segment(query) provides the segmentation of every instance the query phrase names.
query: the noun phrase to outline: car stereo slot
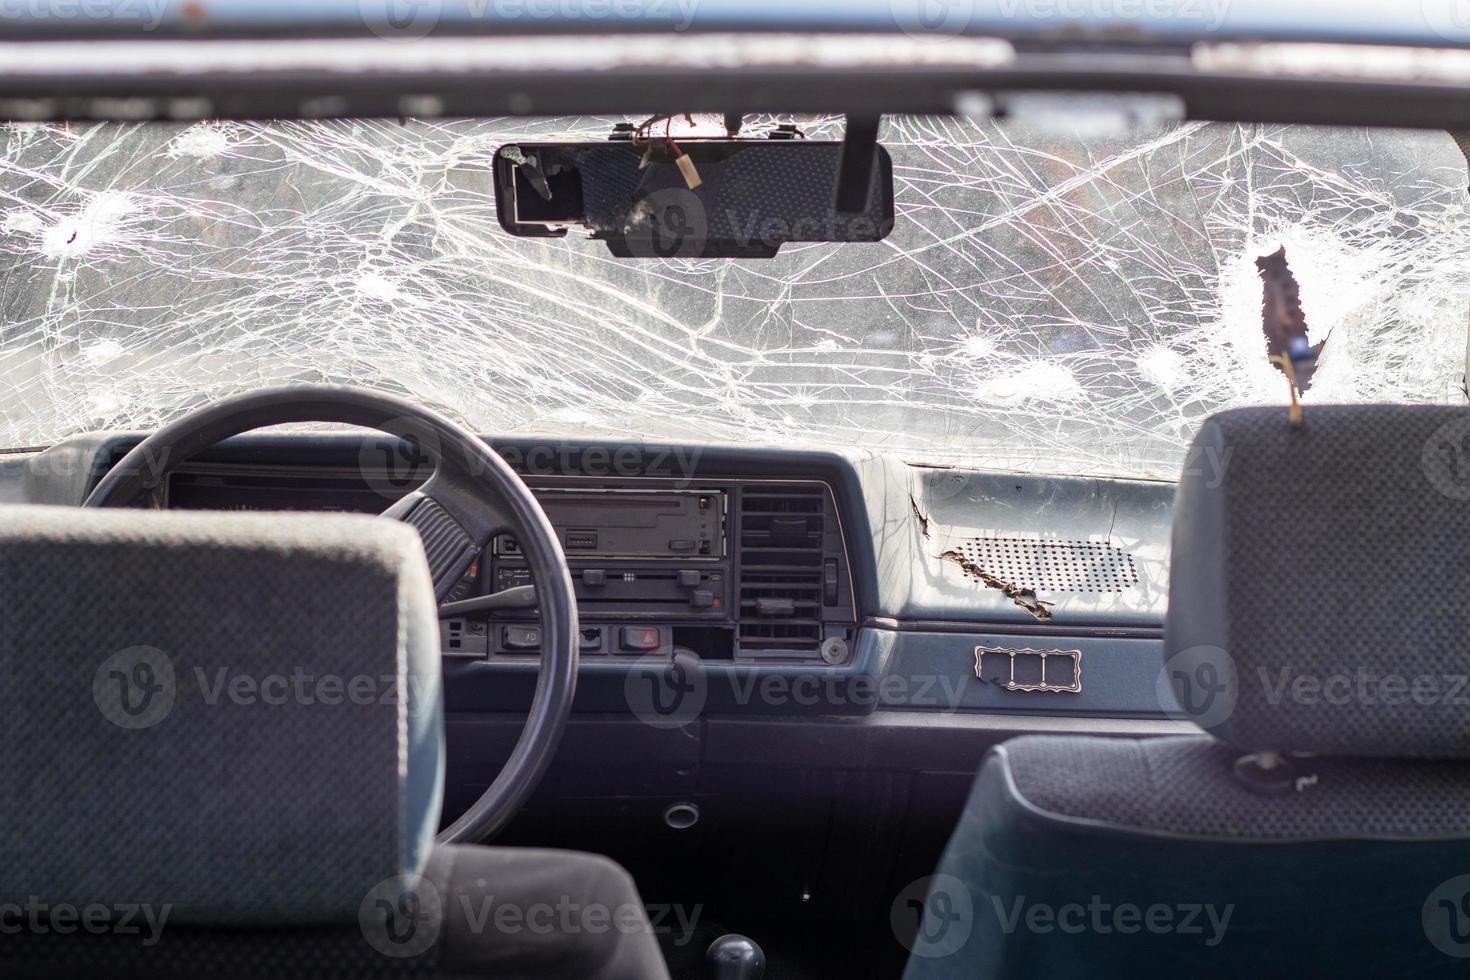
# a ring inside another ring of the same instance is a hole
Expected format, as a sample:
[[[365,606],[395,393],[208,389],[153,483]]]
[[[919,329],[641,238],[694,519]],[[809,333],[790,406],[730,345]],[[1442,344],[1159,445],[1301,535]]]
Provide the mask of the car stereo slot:
[[[630,559],[670,558],[701,560],[722,560],[726,555],[727,494],[716,490],[649,490],[537,488],[536,495],[569,558]],[[500,535],[495,544],[495,555],[508,558],[520,554],[519,546],[509,535]]]

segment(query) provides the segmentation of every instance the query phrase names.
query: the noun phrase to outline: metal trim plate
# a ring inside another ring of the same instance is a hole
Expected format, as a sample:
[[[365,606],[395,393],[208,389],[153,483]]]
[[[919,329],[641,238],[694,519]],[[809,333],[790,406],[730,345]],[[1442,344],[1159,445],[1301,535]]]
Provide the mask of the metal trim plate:
[[[1081,664],[1082,650],[1046,650],[1030,648],[1015,649],[980,645],[975,647],[975,664],[974,671],[977,678],[984,680],[982,668],[984,654],[1003,655],[1009,657],[1009,674],[1007,682],[1003,686],[1006,691],[1061,693],[1082,693]],[[1047,660],[1052,657],[1067,657],[1072,659],[1072,682],[1066,686],[1047,682]],[[1040,657],[1040,684],[1024,684],[1016,681],[1016,660],[1019,655]]]

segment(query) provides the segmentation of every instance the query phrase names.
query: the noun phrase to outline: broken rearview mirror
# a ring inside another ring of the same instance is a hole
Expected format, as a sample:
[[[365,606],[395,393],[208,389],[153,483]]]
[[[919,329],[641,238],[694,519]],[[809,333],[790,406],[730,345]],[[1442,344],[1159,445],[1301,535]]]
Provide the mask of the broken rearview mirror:
[[[808,141],[787,130],[776,131],[776,137],[711,139],[615,138],[603,142],[523,143],[502,146],[493,159],[498,218],[505,231],[520,237],[562,237],[573,227],[585,227],[618,258],[770,258],[787,242],[878,242],[887,236],[895,223],[890,155],[875,141]]]

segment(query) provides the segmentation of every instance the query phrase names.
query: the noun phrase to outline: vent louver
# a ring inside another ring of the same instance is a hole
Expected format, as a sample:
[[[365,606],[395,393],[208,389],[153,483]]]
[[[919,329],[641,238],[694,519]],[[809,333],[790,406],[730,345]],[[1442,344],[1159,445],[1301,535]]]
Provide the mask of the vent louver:
[[[822,615],[824,548],[826,525],[824,488],[817,487],[747,488],[741,494],[739,522],[739,558],[740,562],[738,644],[740,655],[757,657],[817,658],[823,637]]]

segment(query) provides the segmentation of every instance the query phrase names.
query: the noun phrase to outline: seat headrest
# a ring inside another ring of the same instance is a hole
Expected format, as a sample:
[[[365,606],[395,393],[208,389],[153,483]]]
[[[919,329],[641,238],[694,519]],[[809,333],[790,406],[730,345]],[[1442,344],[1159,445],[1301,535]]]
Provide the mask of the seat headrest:
[[[0,508],[0,712],[8,749],[0,771],[0,901],[169,906],[171,922],[254,923],[355,921],[367,892],[387,877],[420,871],[438,824],[443,784],[443,737],[437,616],[423,548],[414,530],[387,519],[347,515],[167,513],[14,506]]]
[[[1164,675],[1184,711],[1212,733],[1240,748],[1347,755],[1470,757],[1470,408],[1430,406],[1307,407],[1301,425],[1292,425],[1285,407],[1241,409],[1219,414],[1204,422],[1191,448],[1175,502]]]

